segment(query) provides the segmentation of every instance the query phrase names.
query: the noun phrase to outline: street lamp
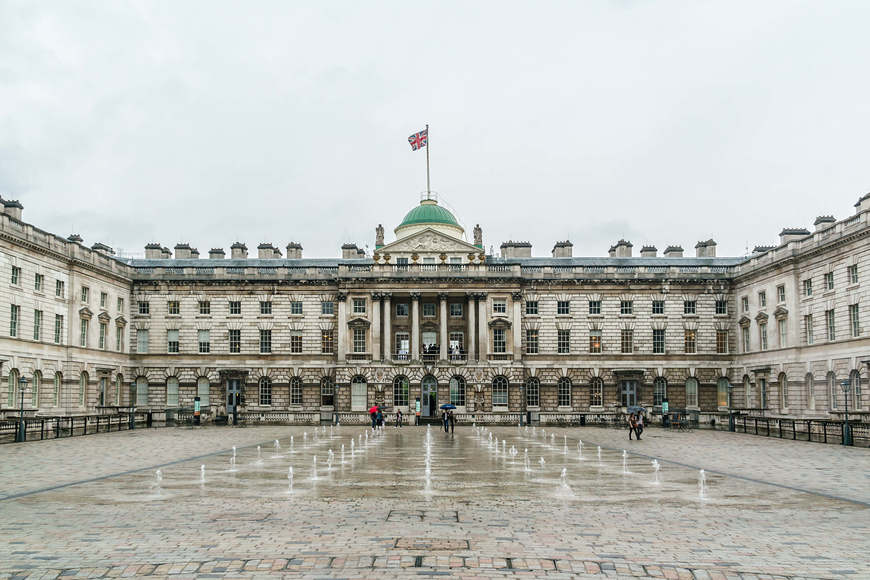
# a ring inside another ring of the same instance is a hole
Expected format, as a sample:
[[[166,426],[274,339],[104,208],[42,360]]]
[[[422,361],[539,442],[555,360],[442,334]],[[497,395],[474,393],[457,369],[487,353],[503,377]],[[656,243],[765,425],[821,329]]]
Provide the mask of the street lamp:
[[[852,445],[848,414],[848,395],[850,388],[850,381],[844,379],[841,383],[841,387],[844,394],[845,406],[845,420],[843,430],[843,445]]]
[[[22,375],[19,380],[20,402],[20,409],[18,431],[16,439],[16,442],[21,442],[25,441],[24,403],[24,398],[27,379]]]

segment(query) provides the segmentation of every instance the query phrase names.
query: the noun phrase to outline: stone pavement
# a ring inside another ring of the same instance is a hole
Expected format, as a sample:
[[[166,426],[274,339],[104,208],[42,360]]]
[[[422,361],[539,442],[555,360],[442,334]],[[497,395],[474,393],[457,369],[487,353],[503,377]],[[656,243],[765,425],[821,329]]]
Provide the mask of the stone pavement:
[[[154,429],[0,447],[0,577],[126,577],[144,575],[183,577],[247,577],[266,576],[350,578],[447,575],[468,578],[515,576],[685,578],[870,578],[868,484],[870,451],[705,431],[678,434],[649,428],[641,442],[628,442],[623,431],[593,428],[539,429],[496,428],[490,432],[464,427],[451,436],[434,429],[408,427],[375,435],[362,428],[261,427],[251,428]],[[708,470],[704,497],[700,496],[697,467]],[[649,458],[653,455],[662,463],[658,483]]]

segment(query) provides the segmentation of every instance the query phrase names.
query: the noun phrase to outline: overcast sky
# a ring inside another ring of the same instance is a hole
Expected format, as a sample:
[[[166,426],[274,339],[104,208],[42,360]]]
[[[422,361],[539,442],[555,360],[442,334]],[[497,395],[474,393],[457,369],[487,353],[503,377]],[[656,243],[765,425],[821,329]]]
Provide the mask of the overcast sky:
[[[719,255],[742,255],[747,245],[774,243],[783,226],[809,226],[819,213],[844,218],[870,186],[870,45],[867,41],[869,2],[427,2],[37,2],[0,0],[0,195],[22,201],[25,221],[61,235],[79,232],[88,245],[98,241],[138,254],[147,242],[190,243],[202,252],[241,240],[254,251],[259,242],[302,242],[305,257],[336,257],[343,242],[373,245],[375,225],[383,223],[388,237],[425,188],[425,151],[412,152],[406,137],[430,123],[432,186],[468,230],[480,222],[487,249],[509,239],[531,241],[535,255],[549,255],[555,240],[571,239],[575,255],[602,256],[619,237],[641,244],[682,244],[690,256],[698,239],[716,238]]]

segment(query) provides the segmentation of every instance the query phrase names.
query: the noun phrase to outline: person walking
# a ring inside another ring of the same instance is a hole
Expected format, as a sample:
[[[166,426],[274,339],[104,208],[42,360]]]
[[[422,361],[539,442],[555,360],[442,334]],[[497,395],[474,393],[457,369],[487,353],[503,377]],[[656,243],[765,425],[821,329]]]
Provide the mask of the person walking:
[[[374,431],[376,427],[377,415],[377,408],[373,406],[370,410],[371,425],[372,431]]]
[[[396,411],[396,423],[395,427],[399,429],[402,425],[402,414],[401,409],[397,408]]]
[[[445,432],[445,433],[449,432],[449,416],[447,410],[444,410],[442,414],[443,425]]]
[[[455,427],[456,420],[453,411],[450,411],[449,415],[450,429],[450,433],[453,434]]]
[[[642,413],[638,413],[636,419],[636,423],[635,432],[637,440],[641,440],[641,435],[643,431],[644,427],[644,418]]]
[[[628,416],[629,434],[629,440],[632,440],[632,436],[635,432],[636,428],[636,416],[633,412]]]
[[[376,419],[377,427],[381,428],[382,426],[383,428],[383,413],[380,407],[379,406],[377,410]]]

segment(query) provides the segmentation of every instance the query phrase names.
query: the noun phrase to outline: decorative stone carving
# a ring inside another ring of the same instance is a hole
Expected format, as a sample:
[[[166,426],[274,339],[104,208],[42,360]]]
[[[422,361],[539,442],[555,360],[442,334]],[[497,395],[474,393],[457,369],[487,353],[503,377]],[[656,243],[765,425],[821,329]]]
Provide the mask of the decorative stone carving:
[[[473,243],[477,246],[482,247],[482,230],[477,223],[473,229]]]
[[[376,247],[384,245],[384,229],[381,223],[376,228],[376,238],[375,243]]]
[[[345,302],[347,298],[347,294],[343,292],[337,292],[336,297],[337,301],[341,302]]]

